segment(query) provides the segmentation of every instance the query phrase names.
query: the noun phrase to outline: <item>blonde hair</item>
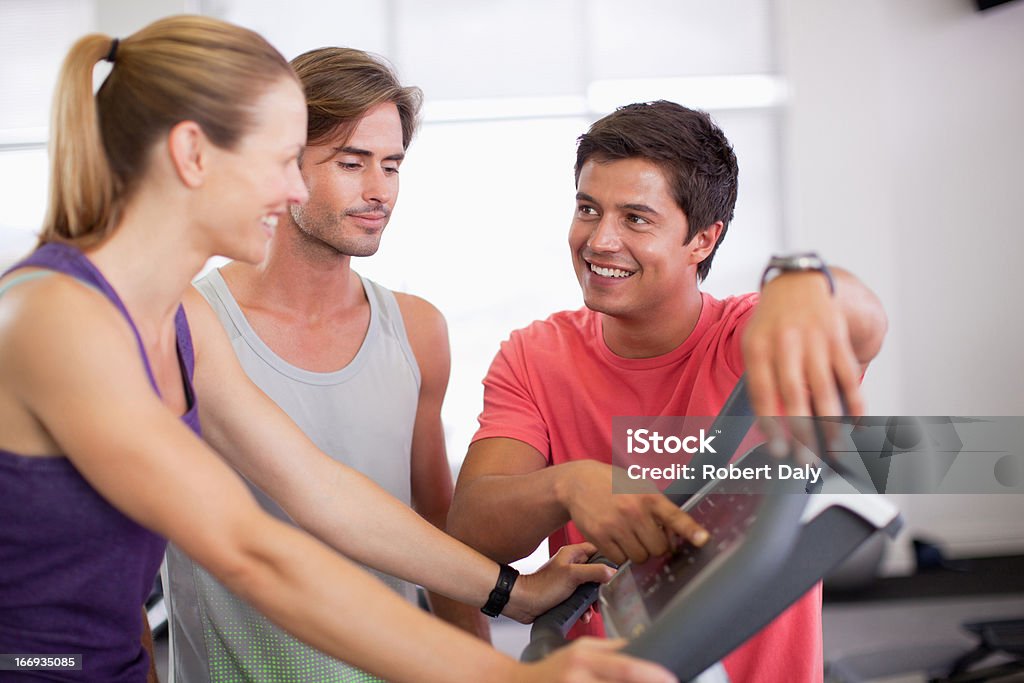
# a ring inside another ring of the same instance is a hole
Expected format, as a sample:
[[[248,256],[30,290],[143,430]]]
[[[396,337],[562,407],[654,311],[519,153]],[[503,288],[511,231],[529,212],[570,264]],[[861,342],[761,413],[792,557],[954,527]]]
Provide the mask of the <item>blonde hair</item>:
[[[108,36],[93,33],[78,40],[64,59],[55,93],[50,134],[50,184],[48,209],[38,243],[67,242],[85,248],[102,242],[117,224],[127,199],[143,176],[153,144],[180,121],[196,121],[213,144],[230,150],[253,124],[255,102],[269,86],[283,77],[296,78],[285,58],[264,39],[252,31],[211,18],[199,16],[175,16],[159,20],[116,43]],[[98,61],[113,58],[112,70],[94,97],[92,88],[93,68]]]

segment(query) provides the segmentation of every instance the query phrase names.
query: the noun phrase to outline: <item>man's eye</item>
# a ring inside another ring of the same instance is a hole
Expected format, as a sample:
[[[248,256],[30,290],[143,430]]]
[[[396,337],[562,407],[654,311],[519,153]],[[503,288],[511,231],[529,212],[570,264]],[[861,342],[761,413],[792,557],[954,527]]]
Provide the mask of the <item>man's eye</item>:
[[[634,214],[629,214],[627,217],[627,221],[636,225],[644,225],[648,224],[648,221],[642,217]]]
[[[594,207],[587,205],[579,205],[577,210],[579,214],[586,215],[596,215],[597,211]]]
[[[386,173],[393,174],[398,174],[399,172],[399,167],[395,166],[385,166],[383,168]]]
[[[356,170],[362,167],[362,164],[357,162],[338,162],[338,166],[346,170]]]

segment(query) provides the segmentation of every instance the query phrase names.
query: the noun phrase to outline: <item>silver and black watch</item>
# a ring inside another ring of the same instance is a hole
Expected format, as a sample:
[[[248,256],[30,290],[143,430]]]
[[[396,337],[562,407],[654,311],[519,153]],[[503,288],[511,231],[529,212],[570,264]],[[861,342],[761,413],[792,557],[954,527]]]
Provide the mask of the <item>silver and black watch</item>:
[[[827,280],[831,294],[835,295],[835,282],[832,274],[824,260],[815,251],[797,254],[785,255],[773,255],[763,273],[761,280],[761,289],[774,278],[786,272],[793,272],[816,271],[821,273]]]

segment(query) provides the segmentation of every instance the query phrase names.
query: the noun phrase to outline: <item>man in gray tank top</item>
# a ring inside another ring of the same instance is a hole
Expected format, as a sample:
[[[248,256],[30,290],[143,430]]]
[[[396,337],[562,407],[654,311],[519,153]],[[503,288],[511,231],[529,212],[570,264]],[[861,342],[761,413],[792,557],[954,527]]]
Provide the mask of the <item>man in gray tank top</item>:
[[[402,87],[390,67],[377,57],[358,50],[325,47],[292,60],[308,98],[308,140],[299,165],[311,198],[276,227],[265,261],[257,267],[234,262],[205,276],[195,284],[216,311],[246,372],[261,389],[277,402],[324,452],[367,475],[443,530],[453,489],[439,414],[449,376],[449,347],[445,322],[440,312],[422,298],[390,291],[352,271],[350,258],[375,254],[398,195],[398,170],[413,135],[422,98],[419,88]],[[165,581],[171,628],[170,677],[180,683],[223,681],[369,681],[377,679],[296,641],[232,594],[174,546],[168,548]],[[488,626],[478,609],[429,593],[430,608],[441,617],[489,640]],[[397,579],[373,572],[408,600],[416,600],[415,587]],[[271,499],[253,487],[262,505],[283,520],[291,521]]]

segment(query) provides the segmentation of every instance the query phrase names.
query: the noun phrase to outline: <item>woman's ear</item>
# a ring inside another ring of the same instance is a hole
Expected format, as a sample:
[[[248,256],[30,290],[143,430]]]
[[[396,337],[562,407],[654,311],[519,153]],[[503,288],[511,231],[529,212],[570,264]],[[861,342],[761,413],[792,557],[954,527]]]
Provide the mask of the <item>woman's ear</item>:
[[[210,144],[199,124],[193,121],[182,121],[175,125],[170,131],[167,138],[167,144],[171,162],[179,179],[189,188],[200,187],[204,182],[209,160],[208,153]]]

